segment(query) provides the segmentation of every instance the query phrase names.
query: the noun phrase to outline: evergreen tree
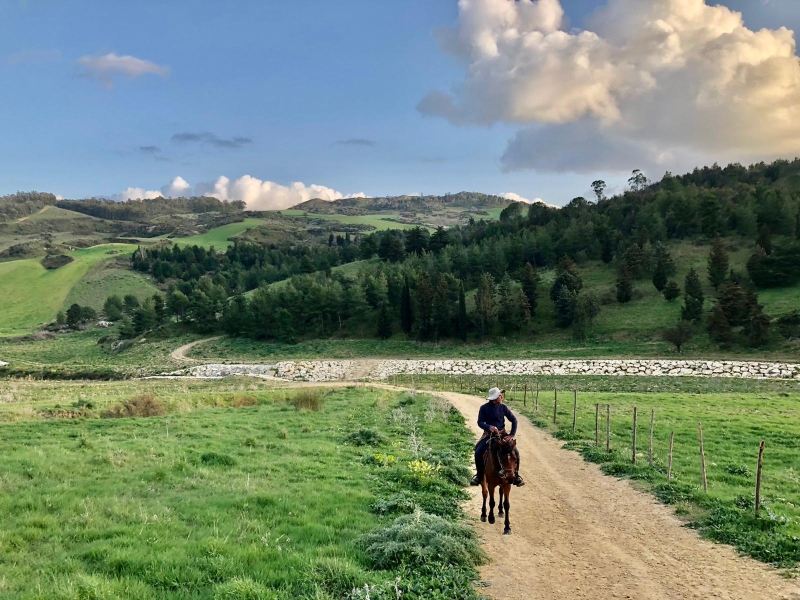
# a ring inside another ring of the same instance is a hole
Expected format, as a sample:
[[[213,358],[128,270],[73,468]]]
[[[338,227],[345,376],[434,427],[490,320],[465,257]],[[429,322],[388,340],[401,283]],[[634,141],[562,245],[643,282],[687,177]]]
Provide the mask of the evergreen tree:
[[[363,237],[359,245],[359,254],[360,258],[364,260],[368,260],[372,258],[376,255],[378,250],[377,246],[373,235]]]
[[[410,255],[415,254],[420,257],[428,248],[428,231],[418,226],[407,231],[405,235],[405,252]]]
[[[166,309],[164,299],[162,295],[158,293],[154,293],[151,298],[156,317],[156,321],[159,325],[164,322],[166,318]]]
[[[712,309],[707,322],[710,338],[724,347],[728,347],[731,343],[733,338],[733,332],[731,324],[727,318],[723,309],[718,301]]]
[[[129,294],[124,296],[124,311],[128,316],[132,315],[136,308],[138,308],[140,305],[138,298],[133,294]]]
[[[329,236],[328,241],[328,245],[329,247],[333,247],[335,243],[335,238],[334,233],[330,233]]]
[[[75,328],[79,326],[82,322],[82,313],[81,308],[78,304],[74,303],[69,308],[66,313],[66,324],[71,328]]]
[[[691,268],[685,279],[684,296],[684,305],[682,308],[682,319],[686,321],[699,321],[702,317],[703,312],[704,296],[699,277],[695,269]]]
[[[451,309],[450,288],[446,277],[440,276],[434,289],[433,310],[433,319],[434,337],[437,341],[442,337],[449,336],[451,320]]]
[[[594,325],[594,321],[600,312],[600,301],[593,293],[585,293],[578,296],[575,304],[573,328],[573,336],[580,341],[586,338],[588,330]]]
[[[190,298],[190,303],[188,311],[188,315],[199,331],[204,332],[211,332],[216,328],[217,322],[217,315],[213,300],[203,291],[199,288],[195,288]]]
[[[498,287],[498,319],[506,335],[519,330],[530,321],[530,311],[527,299],[514,285],[508,274],[505,274]]]
[[[573,323],[575,316],[575,308],[577,297],[577,292],[573,292],[566,286],[561,286],[558,296],[555,303],[555,317],[557,326],[561,328],[567,328]]]
[[[409,283],[407,278],[404,283],[400,305],[400,311],[401,327],[403,332],[406,337],[412,333],[414,320],[413,317],[413,311]]]
[[[416,286],[415,303],[416,309],[414,318],[415,326],[419,339],[425,341],[432,339],[435,333],[434,318],[433,310],[434,306],[434,291],[430,276],[427,272],[422,272],[417,278]]]
[[[644,256],[641,246],[635,243],[626,250],[623,257],[624,264],[633,279],[638,279],[642,277],[644,266]]]
[[[538,302],[538,288],[539,280],[538,276],[530,262],[527,262],[523,270],[521,282],[522,290],[527,300],[531,316],[535,315]]]
[[[719,287],[725,280],[728,275],[729,269],[729,260],[724,241],[720,236],[717,236],[712,247],[708,260],[708,274],[709,280],[715,289]]]
[[[458,317],[458,335],[459,339],[465,342],[467,340],[468,324],[465,293],[463,281],[461,281],[459,286]]]
[[[669,281],[665,287],[663,291],[664,296],[667,301],[672,302],[680,296],[681,290],[678,285],[675,281]]]
[[[653,284],[659,292],[663,292],[668,282],[669,277],[675,274],[676,270],[675,264],[667,247],[660,243],[655,244],[654,253],[654,259],[655,263],[653,273]]]
[[[117,295],[112,295],[107,298],[104,304],[103,311],[108,321],[116,321],[122,318],[124,306],[122,299]]]
[[[623,264],[618,273],[616,282],[617,300],[620,303],[627,303],[632,300],[634,287],[633,278],[632,274],[627,265],[628,264]]]
[[[66,315],[64,311],[59,311],[56,316],[56,323],[61,326],[65,325],[67,321],[67,319]]]
[[[171,315],[176,316],[180,321],[184,321],[188,310],[190,306],[190,300],[185,294],[180,291],[174,291],[168,296],[167,303],[167,309]]]
[[[428,246],[431,251],[437,254],[446,247],[447,247],[450,242],[448,231],[443,226],[439,226],[433,234],[431,235]]]
[[[763,306],[755,302],[751,307],[748,319],[745,324],[745,332],[747,336],[748,345],[752,347],[760,347],[764,345],[769,341],[771,319],[763,312]]]
[[[228,334],[234,336],[241,335],[247,332],[253,319],[250,310],[247,300],[243,295],[237,295],[224,305],[222,319],[223,330]]]
[[[131,339],[136,337],[136,331],[133,324],[132,320],[128,316],[124,316],[120,322],[119,331],[119,335],[121,339]]]
[[[490,273],[482,273],[476,293],[475,298],[475,319],[482,337],[490,333],[495,321],[496,314],[494,300],[494,282]]]
[[[283,343],[293,344],[298,340],[291,313],[285,308],[281,307],[276,310],[275,317],[275,331],[277,340]]]
[[[383,302],[380,306],[378,311],[377,324],[378,336],[382,339],[387,339],[391,337],[392,333],[392,316],[388,302]]]
[[[748,318],[751,306],[757,304],[757,296],[748,297],[740,285],[732,282],[725,282],[718,290],[716,306],[722,313],[731,326],[737,326],[744,325]]]
[[[576,295],[581,290],[583,283],[581,278],[577,271],[577,267],[573,261],[567,257],[562,257],[559,261],[556,270],[556,276],[552,287],[550,291],[550,297],[553,302],[557,301],[562,287],[566,287],[568,291]]]
[[[137,335],[154,328],[157,319],[152,300],[148,298],[134,311],[133,320],[133,325]]]
[[[772,254],[772,248],[773,250],[771,235],[771,231],[769,226],[764,225],[760,230],[756,243],[764,252],[768,255]]]

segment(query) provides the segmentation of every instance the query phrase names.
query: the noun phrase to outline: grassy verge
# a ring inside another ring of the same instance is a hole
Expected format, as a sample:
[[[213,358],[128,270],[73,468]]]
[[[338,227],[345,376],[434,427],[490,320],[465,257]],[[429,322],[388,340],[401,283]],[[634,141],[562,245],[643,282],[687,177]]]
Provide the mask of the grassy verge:
[[[800,453],[800,386],[795,382],[653,378],[640,381],[631,378],[590,378],[542,378],[537,412],[535,392],[527,396],[527,407],[523,405],[519,386],[509,405],[530,418],[533,423],[567,442],[566,447],[581,452],[587,461],[599,463],[605,474],[631,479],[665,503],[675,507],[676,512],[708,539],[733,545],[743,553],[775,566],[795,569],[800,561],[800,473],[797,457]],[[760,517],[754,517],[754,492],[759,441],[766,440]],[[703,490],[697,423],[702,423],[709,492]],[[654,415],[653,466],[649,466],[649,434],[651,411]],[[633,464],[633,407],[638,411],[636,460]],[[667,480],[669,441],[674,432],[674,444],[671,480]],[[606,452],[606,406],[611,410],[610,452]],[[476,383],[481,390],[491,385],[509,385],[494,378],[483,378]],[[595,404],[600,405],[599,446],[595,446]],[[561,387],[556,419],[554,423],[554,385]],[[575,387],[579,390],[574,434],[572,430]],[[418,385],[436,385],[435,377]]]
[[[470,437],[459,414],[427,397],[356,388],[329,390],[271,390],[256,381],[196,382],[155,381],[96,384],[19,383],[2,405],[18,404],[32,413],[1,427],[0,510],[4,516],[0,539],[0,594],[3,598],[80,599],[294,599],[387,598],[476,599],[472,585],[481,556],[474,532],[458,521]],[[150,418],[95,418],[123,405],[149,407]],[[56,412],[52,398],[62,407],[87,411],[78,417]]]

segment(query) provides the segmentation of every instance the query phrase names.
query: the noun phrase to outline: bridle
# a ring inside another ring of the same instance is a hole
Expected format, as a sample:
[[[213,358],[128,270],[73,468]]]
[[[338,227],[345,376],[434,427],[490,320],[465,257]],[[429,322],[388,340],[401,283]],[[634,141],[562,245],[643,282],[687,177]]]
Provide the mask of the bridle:
[[[509,449],[504,453],[510,455],[513,453],[513,448],[504,443],[500,432],[490,434],[490,445],[489,452],[494,462],[498,477],[501,479],[509,479],[513,476],[513,472],[509,475],[503,466],[501,454],[505,446]]]

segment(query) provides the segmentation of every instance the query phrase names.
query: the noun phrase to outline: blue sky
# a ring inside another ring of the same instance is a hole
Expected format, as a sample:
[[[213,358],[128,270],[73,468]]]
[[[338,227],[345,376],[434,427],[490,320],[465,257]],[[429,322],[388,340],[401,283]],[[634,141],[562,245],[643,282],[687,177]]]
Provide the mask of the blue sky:
[[[561,205],[576,195],[588,195],[590,182],[599,176],[618,186],[625,180],[621,167],[570,172],[568,155],[565,168],[505,168],[500,159],[521,125],[506,118],[466,126],[419,112],[417,105],[432,90],[449,90],[464,80],[465,65],[442,51],[434,38],[434,29],[456,23],[459,16],[456,0],[406,0],[402,2],[378,2],[374,0],[322,1],[150,1],[129,2],[10,0],[0,4],[0,194],[33,189],[74,197],[116,194],[131,186],[156,191],[178,175],[193,185],[226,176],[232,180],[244,175],[285,185],[295,181],[326,186],[345,194],[390,195],[471,190],[492,193],[511,192]],[[743,12],[747,29],[800,29],[796,0],[730,0],[724,5]],[[157,70],[132,77],[104,75],[96,59],[111,54],[141,59]],[[563,0],[569,25],[581,28],[588,13],[606,4],[600,0]]]

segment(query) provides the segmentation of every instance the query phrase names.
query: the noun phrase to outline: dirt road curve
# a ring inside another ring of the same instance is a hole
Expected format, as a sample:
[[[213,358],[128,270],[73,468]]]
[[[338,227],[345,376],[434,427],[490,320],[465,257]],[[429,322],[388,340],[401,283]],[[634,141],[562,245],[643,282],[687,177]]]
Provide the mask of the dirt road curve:
[[[632,488],[628,482],[602,475],[597,466],[587,463],[576,453],[562,450],[559,442],[521,418],[517,435],[527,486],[512,489],[510,515],[513,535],[502,536],[502,519],[494,525],[480,523],[480,488],[472,488],[474,495],[468,514],[474,517],[492,563],[482,569],[482,578],[492,584],[483,592],[498,600],[581,599],[617,599],[650,600],[679,599],[718,599],[800,600],[800,581],[782,579],[779,573],[753,560],[739,556],[732,548],[707,542],[682,525],[669,508],[659,504],[651,497]],[[476,435],[479,430],[475,422],[481,400],[461,394],[442,393],[465,416]]]
[[[170,356],[174,360],[182,362],[199,362],[195,359],[189,358],[187,355],[190,350],[194,347],[207,342],[221,338],[222,336],[216,336],[214,337],[201,339],[181,346],[171,352]]]

